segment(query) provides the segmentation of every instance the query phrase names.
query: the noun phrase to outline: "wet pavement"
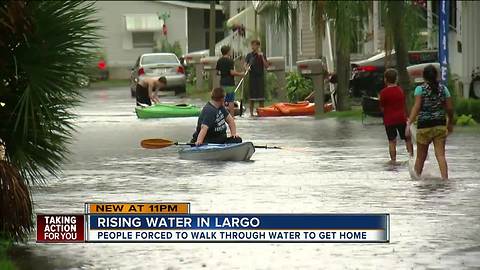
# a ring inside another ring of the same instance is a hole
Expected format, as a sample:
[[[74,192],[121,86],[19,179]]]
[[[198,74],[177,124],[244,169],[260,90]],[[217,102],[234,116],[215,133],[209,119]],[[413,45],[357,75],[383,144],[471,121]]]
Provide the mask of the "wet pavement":
[[[16,248],[13,259],[20,269],[305,269],[480,269],[480,133],[459,131],[448,138],[447,151],[451,180],[443,181],[435,177],[425,180],[411,180],[408,170],[408,159],[402,143],[398,152],[401,165],[393,166],[387,165],[388,153],[384,129],[381,125],[363,125],[358,121],[341,121],[333,119],[315,120],[309,117],[260,119],[237,118],[238,135],[255,143],[283,146],[286,150],[257,150],[251,162],[204,162],[179,160],[175,147],[158,150],[144,150],[139,145],[140,140],[147,138],[167,138],[180,141],[190,140],[197,118],[183,118],[138,120],[133,111],[134,100],[130,98],[128,88],[85,91],[86,102],[78,109],[79,117],[76,122],[78,130],[71,148],[72,154],[59,179],[51,179],[45,187],[36,187],[33,195],[36,213],[83,213],[83,202],[90,201],[190,201],[193,213],[391,213],[391,243],[387,244],[66,244],[36,244],[33,233],[29,244]],[[433,175],[439,175],[431,163],[427,169]],[[200,100],[181,100],[202,105]],[[163,98],[170,103],[179,101],[172,98]]]

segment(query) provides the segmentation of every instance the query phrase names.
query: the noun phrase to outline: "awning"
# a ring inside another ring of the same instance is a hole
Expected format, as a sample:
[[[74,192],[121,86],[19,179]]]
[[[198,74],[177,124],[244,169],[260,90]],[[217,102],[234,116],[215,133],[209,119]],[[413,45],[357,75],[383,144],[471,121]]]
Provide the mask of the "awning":
[[[160,2],[164,4],[170,4],[172,5],[186,7],[186,8],[199,9],[209,10],[210,8],[210,3],[198,3],[191,1],[167,1],[161,0],[163,1],[154,1],[156,2]],[[216,4],[215,7],[216,10],[222,10],[222,5],[218,4]]]
[[[158,16],[155,12],[150,14],[131,14],[125,15],[126,29],[127,31],[136,32],[149,32],[158,31],[162,30],[163,20],[158,18]]]

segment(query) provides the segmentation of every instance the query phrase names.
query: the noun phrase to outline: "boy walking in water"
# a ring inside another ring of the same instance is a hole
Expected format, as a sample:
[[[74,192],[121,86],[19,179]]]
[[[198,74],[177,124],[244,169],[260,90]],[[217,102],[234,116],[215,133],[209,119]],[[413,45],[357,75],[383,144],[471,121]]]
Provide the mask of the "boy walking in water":
[[[227,45],[221,46],[222,57],[217,61],[216,68],[220,74],[220,86],[224,89],[226,93],[225,100],[225,105],[228,109],[233,118],[234,115],[235,88],[235,83],[234,76],[243,76],[243,73],[234,70],[234,62],[231,58],[231,48]]]
[[[254,108],[254,102],[257,101],[259,102],[259,107],[264,107],[265,95],[265,87],[264,76],[265,70],[268,66],[267,60],[263,54],[260,50],[260,40],[252,40],[251,43],[252,52],[246,55],[245,62],[246,60],[246,69],[250,68],[249,77],[249,90],[250,115],[253,116]]]
[[[397,71],[394,69],[387,69],[384,74],[384,80],[386,87],[379,93],[380,106],[383,112],[383,118],[386,132],[389,143],[389,152],[392,164],[396,162],[396,139],[398,134],[401,139],[405,141],[407,150],[410,156],[413,156],[413,146],[410,137],[406,137],[405,135],[407,120],[406,101],[404,91],[396,84],[397,78]]]

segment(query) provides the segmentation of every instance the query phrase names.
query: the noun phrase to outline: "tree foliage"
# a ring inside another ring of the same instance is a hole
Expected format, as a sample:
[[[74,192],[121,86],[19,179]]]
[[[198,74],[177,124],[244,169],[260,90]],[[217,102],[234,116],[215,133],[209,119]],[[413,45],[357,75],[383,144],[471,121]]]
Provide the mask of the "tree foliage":
[[[290,14],[291,10],[296,8],[296,1],[286,0],[287,1],[278,0],[273,1],[268,1],[264,8],[263,7],[262,13],[269,14],[270,24],[278,31],[291,31],[290,20]]]
[[[408,92],[411,89],[410,84],[410,79],[407,71],[408,59],[408,39],[406,23],[408,14],[407,13],[408,8],[404,1],[389,1],[384,3],[386,17],[385,18],[385,33],[386,45],[389,41],[395,50],[396,66],[399,76],[398,81],[400,86]],[[391,49],[391,45],[389,48],[385,48],[387,52]],[[407,95],[409,98],[411,95]]]
[[[360,24],[357,22],[362,22],[366,21],[368,13],[368,1],[357,1],[310,1],[309,5],[316,37],[316,43],[321,42],[321,37],[324,33],[325,21],[330,20],[333,22],[335,31],[336,57],[337,74],[339,81],[337,89],[338,110],[350,110],[348,90],[348,84],[350,77],[350,56],[352,43],[358,33],[355,29]],[[299,7],[298,1],[270,1],[269,11],[272,15],[274,24],[278,27],[283,27],[288,24],[290,10],[295,7]],[[318,50],[315,55],[322,56],[322,46],[317,46]]]
[[[313,88],[313,84],[311,80],[304,77],[298,72],[290,72],[286,78],[287,84],[286,88],[287,92],[287,96],[290,102],[295,102],[302,101],[312,92]]]
[[[351,71],[350,68],[350,56],[353,41],[358,33],[356,30],[359,24],[358,22],[363,22],[367,20],[368,12],[368,1],[327,1],[325,7],[326,17],[333,21],[335,31],[336,71],[338,79],[337,90],[337,111],[343,111],[350,110],[349,89],[349,83]]]
[[[80,94],[77,89],[80,81],[87,76],[87,67],[96,48],[98,22],[92,15],[96,13],[92,2],[87,3],[75,1],[5,1],[0,4],[0,83],[0,101],[6,105],[0,107],[0,138],[6,147],[6,159],[14,166],[18,168],[27,181],[44,180],[47,173],[56,174],[60,165],[66,158],[67,146],[74,128],[71,120],[75,117],[71,110],[80,101]]]

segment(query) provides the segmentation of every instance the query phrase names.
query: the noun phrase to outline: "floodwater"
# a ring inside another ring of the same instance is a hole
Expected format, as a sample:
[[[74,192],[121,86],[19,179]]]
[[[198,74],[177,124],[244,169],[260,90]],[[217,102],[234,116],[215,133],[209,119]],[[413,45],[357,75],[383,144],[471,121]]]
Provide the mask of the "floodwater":
[[[447,151],[451,180],[443,181],[435,178],[427,180],[412,180],[409,175],[406,152],[401,143],[398,153],[402,166],[387,166],[388,154],[383,125],[362,125],[359,121],[317,120],[308,117],[259,119],[238,118],[238,135],[257,144],[267,144],[288,147],[284,150],[257,150],[253,157],[253,162],[204,162],[179,160],[174,147],[157,150],[144,150],[139,145],[140,140],[147,138],[167,138],[180,141],[188,141],[196,122],[196,118],[138,120],[133,112],[133,102],[127,89],[114,89],[85,91],[86,101],[78,110],[78,132],[71,147],[72,154],[59,179],[51,179],[46,186],[36,188],[33,195],[36,213],[83,213],[83,203],[87,201],[190,201],[193,213],[391,213],[391,243],[385,244],[126,244],[36,244],[34,234],[27,245],[18,247],[13,254],[13,259],[20,269],[288,269],[480,269],[480,134],[476,132],[459,131],[449,137]],[[163,99],[172,102],[179,100]]]

